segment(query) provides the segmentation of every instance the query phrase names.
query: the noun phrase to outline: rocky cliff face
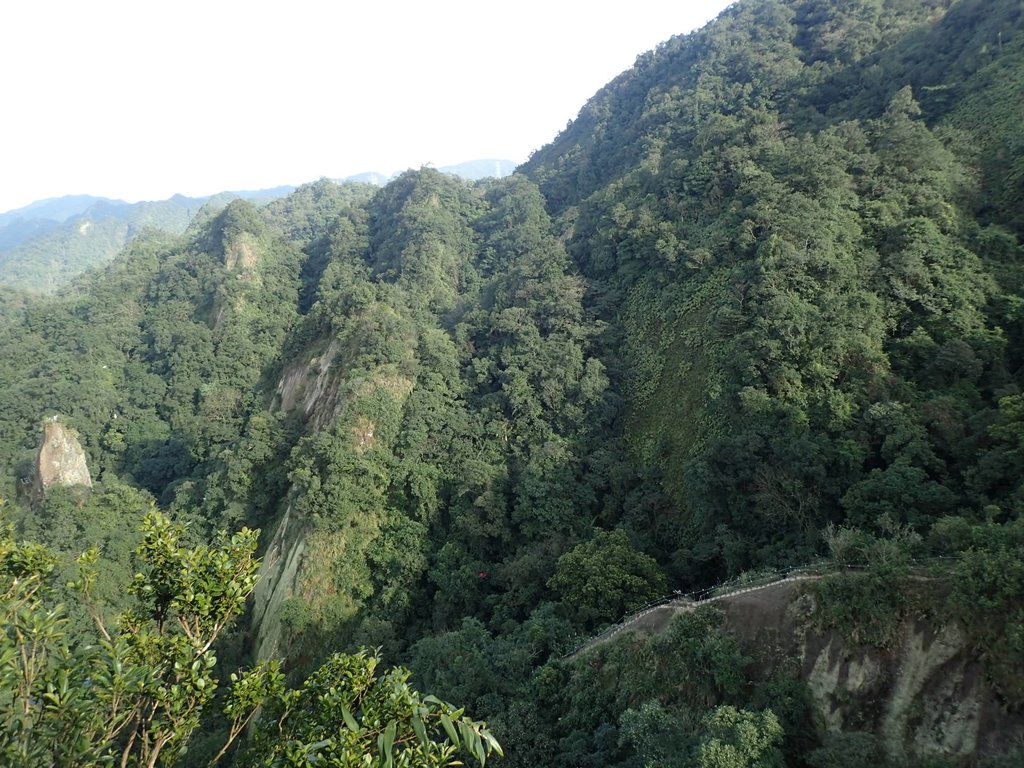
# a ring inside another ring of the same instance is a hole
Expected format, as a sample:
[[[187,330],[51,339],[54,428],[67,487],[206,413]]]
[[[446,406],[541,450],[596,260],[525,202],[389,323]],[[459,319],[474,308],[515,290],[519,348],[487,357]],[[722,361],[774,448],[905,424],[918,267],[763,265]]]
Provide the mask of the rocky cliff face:
[[[255,591],[252,621],[254,640],[253,651],[260,661],[282,655],[280,644],[282,629],[280,610],[282,603],[295,595],[307,546],[307,525],[289,506],[274,528],[273,538],[263,559],[258,583]],[[311,351],[285,368],[277,385],[274,410],[284,413],[298,413],[313,431],[324,428],[334,418],[338,404],[338,373],[333,366],[342,347],[336,338],[331,338],[318,347],[318,352]]]
[[[291,364],[284,370],[276,389],[275,409],[287,413],[295,411],[316,430],[324,428],[335,417],[337,402],[339,372],[334,370],[334,365],[341,349],[341,343],[334,337],[317,346],[317,352],[311,351]]]
[[[904,620],[897,641],[891,648],[881,649],[853,643],[836,632],[820,634],[806,629],[800,619],[801,612],[814,608],[803,584],[784,583],[746,594],[733,595],[716,604],[726,612],[726,624],[750,654],[770,665],[773,658],[797,657],[822,722],[830,730],[873,732],[891,758],[899,765],[907,759],[925,761],[931,758],[967,759],[1006,752],[1024,736],[1024,716],[1006,712],[987,679],[984,663],[971,647],[962,628],[956,623],[937,625],[925,619]]]
[[[254,653],[259,661],[282,656],[280,644],[282,629],[280,610],[283,602],[294,595],[299,572],[306,546],[305,531],[301,521],[295,519],[289,507],[279,523],[261,565],[258,582],[253,595],[253,606],[252,623],[255,638]]]
[[[35,466],[36,472],[35,484],[37,491],[44,494],[52,487],[86,486],[91,488],[92,484],[84,450],[71,429],[54,418],[43,424],[43,436],[37,453]]]
[[[661,633],[675,616],[708,604],[725,612],[725,627],[739,642],[745,653],[755,660],[755,675],[768,674],[786,659],[796,659],[817,711],[817,719],[827,731],[872,733],[895,765],[926,763],[936,758],[964,764],[981,757],[1007,754],[1024,740],[1024,714],[1008,712],[991,686],[984,661],[972,647],[962,626],[957,621],[943,624],[921,618],[902,621],[895,643],[884,649],[852,642],[835,631],[819,632],[809,628],[806,619],[816,609],[808,585],[818,577],[804,576],[759,586],[696,603],[680,600],[643,612],[616,631],[596,640],[574,656],[627,632]]]

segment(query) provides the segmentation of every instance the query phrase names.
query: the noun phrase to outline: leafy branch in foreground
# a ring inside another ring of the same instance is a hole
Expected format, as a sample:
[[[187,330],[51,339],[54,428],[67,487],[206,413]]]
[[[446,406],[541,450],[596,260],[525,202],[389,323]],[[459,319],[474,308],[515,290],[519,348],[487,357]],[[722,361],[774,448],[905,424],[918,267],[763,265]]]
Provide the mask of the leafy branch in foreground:
[[[304,766],[314,764],[332,768],[435,768],[462,764],[457,755],[462,752],[476,759],[483,766],[491,754],[503,755],[501,747],[483,722],[472,721],[462,711],[432,696],[423,696],[408,685],[409,671],[399,667],[378,674],[380,655],[363,650],[353,654],[335,654],[306,680],[302,688],[283,692],[268,700],[256,725],[252,745],[240,760],[244,766]]]
[[[0,531],[0,620],[8,630],[0,636],[0,720],[0,763],[23,766],[78,766],[108,764],[154,767],[164,754],[172,757],[183,749],[216,691],[214,641],[242,609],[255,584],[259,562],[254,556],[258,532],[249,530],[222,536],[213,546],[181,547],[182,529],[154,510],[143,521],[143,540],[135,552],[141,566],[129,589],[137,604],[123,614],[116,629],[108,629],[97,606],[90,605],[100,638],[94,645],[69,635],[64,608],[55,604],[54,574],[56,558],[42,546],[15,542],[10,526]],[[98,551],[92,548],[79,558],[81,579],[73,585],[89,604],[97,575]]]
[[[136,602],[110,630],[91,599],[100,555],[94,547],[79,557],[80,579],[72,585],[89,605],[100,639],[92,644],[70,635],[64,608],[55,603],[54,575],[58,558],[41,545],[15,542],[11,526],[0,528],[0,632],[0,764],[31,768],[111,765],[152,767],[180,758],[218,688],[214,642],[240,611],[255,586],[259,562],[254,556],[258,532],[245,529],[234,535],[221,534],[212,546],[183,547],[182,528],[154,510],[143,519],[143,539],[135,552],[141,566],[129,589]],[[463,764],[456,758],[460,752],[484,765],[489,755],[503,753],[484,723],[468,719],[462,710],[410,688],[408,671],[398,667],[378,675],[379,653],[336,654],[296,690],[286,690],[279,660],[272,660],[233,675],[224,710],[231,722],[226,742],[210,763],[217,763],[248,728],[253,738],[235,761],[240,765],[431,768]]]

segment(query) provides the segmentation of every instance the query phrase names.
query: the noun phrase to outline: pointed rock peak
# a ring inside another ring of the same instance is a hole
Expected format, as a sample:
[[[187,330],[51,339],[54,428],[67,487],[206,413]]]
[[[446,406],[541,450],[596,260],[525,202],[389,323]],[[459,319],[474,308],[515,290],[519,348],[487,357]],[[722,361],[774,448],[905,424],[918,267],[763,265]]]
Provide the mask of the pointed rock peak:
[[[42,439],[37,452],[35,468],[37,490],[44,494],[52,487],[84,486],[91,488],[92,484],[85,453],[74,431],[55,416],[44,422]]]

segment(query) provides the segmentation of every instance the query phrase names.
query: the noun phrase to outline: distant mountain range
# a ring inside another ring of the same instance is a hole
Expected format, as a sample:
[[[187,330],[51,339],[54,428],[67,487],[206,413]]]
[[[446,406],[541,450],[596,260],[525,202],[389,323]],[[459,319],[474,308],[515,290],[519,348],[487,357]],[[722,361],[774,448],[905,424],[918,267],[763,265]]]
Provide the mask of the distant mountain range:
[[[474,181],[490,177],[497,178],[502,178],[513,173],[517,166],[513,161],[500,159],[480,159],[453,165],[438,167],[440,172],[457,176],[464,179]],[[368,183],[377,186],[382,186],[399,176],[398,172],[394,173],[389,176],[376,172],[366,172],[334,180],[340,182],[353,182]]]
[[[489,177],[502,178],[511,174],[516,169],[516,164],[508,160],[482,159],[470,161],[455,165],[439,167],[440,172],[455,175],[468,180],[478,180]]]
[[[177,195],[165,200],[133,203],[86,195],[79,195],[43,200],[0,215],[0,285],[36,293],[51,293],[66,285],[77,275],[92,267],[109,261],[140,231],[147,228],[158,228],[175,234],[183,232],[196,213],[206,204],[222,206],[237,198],[266,202],[288,194],[293,187],[280,187],[268,190],[229,192],[207,197],[193,198]]]
[[[92,267],[105,263],[118,253],[135,234],[146,228],[158,228],[174,234],[182,233],[203,205],[221,207],[235,199],[247,199],[260,203],[286,196],[296,189],[292,186],[279,186],[269,189],[233,191],[202,197],[174,196],[166,200],[131,203],[121,200],[88,195],[72,195],[35,201],[26,206],[0,214],[0,286],[37,293],[52,293],[69,283],[74,277]],[[482,159],[443,167],[438,170],[469,180],[510,175],[516,166],[509,160]],[[349,182],[382,186],[394,177],[375,172],[366,172],[335,180],[340,183]]]

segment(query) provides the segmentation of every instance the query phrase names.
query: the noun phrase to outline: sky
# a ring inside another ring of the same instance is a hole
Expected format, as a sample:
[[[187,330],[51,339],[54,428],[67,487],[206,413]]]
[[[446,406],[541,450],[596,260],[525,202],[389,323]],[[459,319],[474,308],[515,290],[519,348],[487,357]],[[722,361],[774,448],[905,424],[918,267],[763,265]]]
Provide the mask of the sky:
[[[397,0],[292,0],[270,3],[259,0],[5,0],[0,15],[0,212],[66,194],[91,194],[130,201],[164,199],[176,193],[197,197],[227,190],[258,189],[373,171],[387,175],[404,169],[490,158],[521,162],[557,135],[597,90],[661,41],[702,26],[730,4],[728,0],[633,0],[611,3],[570,0],[436,0],[432,2]]]

